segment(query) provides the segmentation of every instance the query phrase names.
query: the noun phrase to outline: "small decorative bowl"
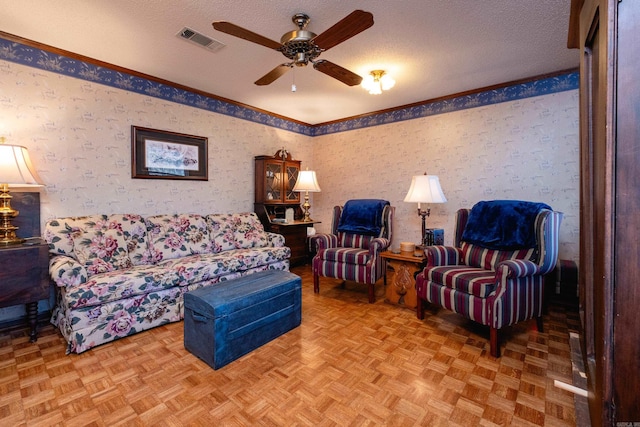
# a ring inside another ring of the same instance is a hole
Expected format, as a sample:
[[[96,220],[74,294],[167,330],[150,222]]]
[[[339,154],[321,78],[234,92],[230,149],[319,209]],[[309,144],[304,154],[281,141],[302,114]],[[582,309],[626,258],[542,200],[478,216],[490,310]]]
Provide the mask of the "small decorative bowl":
[[[401,252],[409,252],[413,253],[415,250],[415,244],[411,242],[401,242],[400,244],[400,248]]]

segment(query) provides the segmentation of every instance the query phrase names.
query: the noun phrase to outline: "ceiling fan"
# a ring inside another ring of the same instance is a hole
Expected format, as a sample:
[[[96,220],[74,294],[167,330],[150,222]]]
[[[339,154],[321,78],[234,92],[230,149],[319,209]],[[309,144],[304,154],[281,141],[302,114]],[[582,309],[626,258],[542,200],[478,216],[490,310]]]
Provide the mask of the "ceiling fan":
[[[341,43],[365,30],[373,25],[373,14],[360,10],[356,10],[319,35],[305,29],[310,21],[309,16],[303,13],[294,14],[292,21],[298,26],[298,30],[291,31],[284,34],[279,43],[270,39],[226,21],[216,21],[211,25],[217,30],[281,52],[290,62],[279,65],[256,81],[255,85],[269,85],[284,74],[294,66],[303,67],[311,63],[315,69],[350,86],[361,84],[362,77],[338,65],[323,59],[318,59],[321,53]]]

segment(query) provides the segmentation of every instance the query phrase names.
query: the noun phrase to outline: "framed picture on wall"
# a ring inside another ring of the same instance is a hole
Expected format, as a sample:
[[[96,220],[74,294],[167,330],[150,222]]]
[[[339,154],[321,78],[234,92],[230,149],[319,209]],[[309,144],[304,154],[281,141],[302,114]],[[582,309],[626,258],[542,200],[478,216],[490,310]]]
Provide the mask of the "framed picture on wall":
[[[208,180],[208,138],[135,126],[132,126],[132,178],[157,179]]]

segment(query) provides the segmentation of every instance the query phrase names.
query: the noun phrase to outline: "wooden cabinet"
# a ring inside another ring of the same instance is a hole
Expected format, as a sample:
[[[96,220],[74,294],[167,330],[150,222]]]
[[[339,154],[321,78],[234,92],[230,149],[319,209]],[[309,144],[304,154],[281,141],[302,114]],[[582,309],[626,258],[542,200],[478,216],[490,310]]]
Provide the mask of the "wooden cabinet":
[[[580,49],[580,141],[581,173],[579,285],[580,289],[580,313],[583,329],[581,337],[589,392],[589,410],[592,424],[597,426],[632,425],[640,422],[640,407],[637,402],[640,388],[640,320],[637,311],[640,306],[640,214],[640,76],[640,50],[638,46],[640,30],[640,2],[635,0],[572,0],[569,34],[569,47]]]
[[[23,244],[0,247],[0,307],[5,307],[26,304],[27,319],[31,329],[30,333],[31,341],[37,340],[37,308],[38,300],[49,299],[48,260],[49,262],[48,245],[40,239]]]
[[[255,159],[255,202],[267,205],[275,206],[284,205],[300,205],[300,193],[292,191],[297,180],[301,161],[291,160],[291,154],[284,150],[280,150],[273,156],[257,156]]]
[[[300,206],[300,193],[293,191],[300,169],[300,161],[292,160],[290,153],[283,149],[278,151],[274,156],[255,156],[255,200],[254,209],[266,230],[283,235],[287,246],[291,249],[290,265],[294,266],[307,263],[309,259],[309,253],[307,243],[307,229],[319,221],[302,222],[303,212]],[[284,222],[286,218],[288,209],[292,209],[293,221]]]

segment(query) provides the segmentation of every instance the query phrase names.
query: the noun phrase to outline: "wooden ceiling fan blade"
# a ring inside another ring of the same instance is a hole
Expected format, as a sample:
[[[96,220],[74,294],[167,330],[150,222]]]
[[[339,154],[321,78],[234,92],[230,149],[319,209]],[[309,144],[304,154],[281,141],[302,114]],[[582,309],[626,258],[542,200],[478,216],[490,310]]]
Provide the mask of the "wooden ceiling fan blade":
[[[212,24],[214,29],[236,37],[244,39],[251,42],[259,44],[272,49],[278,49],[282,47],[281,43],[277,42],[258,34],[226,21],[217,21]]]
[[[313,39],[314,43],[323,50],[327,50],[341,43],[365,30],[374,24],[373,15],[369,12],[360,10],[356,10]]]
[[[291,67],[289,64],[281,64],[272,70],[256,81],[255,80],[254,84],[259,85],[269,85],[287,72]]]
[[[362,77],[340,66],[329,61],[321,60],[314,63],[314,68],[319,71],[340,81],[349,86],[355,86],[360,84],[362,80]]]

